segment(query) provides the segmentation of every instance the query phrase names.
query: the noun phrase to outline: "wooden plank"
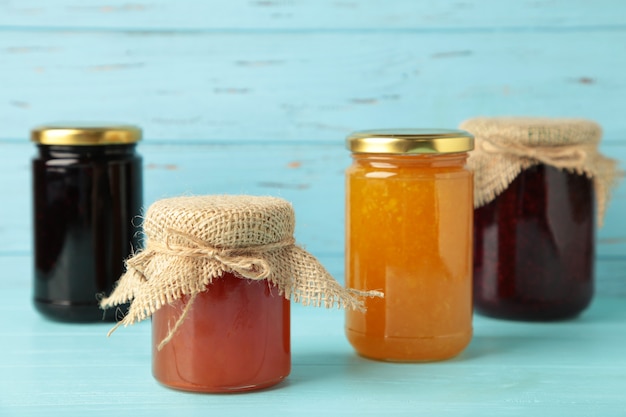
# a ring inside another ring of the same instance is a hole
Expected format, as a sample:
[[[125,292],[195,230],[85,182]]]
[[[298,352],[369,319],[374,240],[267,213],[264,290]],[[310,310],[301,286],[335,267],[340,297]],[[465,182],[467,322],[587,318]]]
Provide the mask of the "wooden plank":
[[[148,141],[138,149],[144,158],[144,201],[146,206],[158,199],[185,194],[246,194],[279,196],[292,202],[297,214],[296,236],[298,241],[319,258],[335,277],[342,278],[344,270],[343,259],[344,234],[344,182],[343,171],[350,162],[349,153],[340,144],[298,145],[212,145],[206,144],[184,145],[152,144]],[[31,196],[29,159],[35,154],[34,146],[27,143],[0,142],[0,154],[3,162],[0,166],[0,186],[5,196],[10,196],[11,204],[0,204],[0,255],[29,254],[31,245]],[[610,295],[626,295],[626,280],[622,261],[626,260],[626,222],[622,219],[626,209],[626,181],[615,190],[606,218],[606,225],[598,231],[597,251],[600,262],[609,262],[598,270],[599,293]],[[610,145],[605,151],[626,161],[626,146]]]
[[[626,304],[626,184],[622,183],[613,196],[604,228],[598,231],[597,297],[579,319],[560,323],[518,323],[475,317],[475,337],[467,350],[455,360],[429,364],[391,364],[368,361],[356,356],[343,335],[343,312],[292,306],[293,371],[287,381],[274,389],[236,396],[196,395],[164,389],[150,375],[150,325],[148,321],[105,338],[109,324],[67,325],[46,321],[31,307],[31,194],[29,160],[36,151],[26,140],[31,126],[52,120],[124,120],[144,126],[145,203],[180,194],[238,193],[279,195],[293,202],[297,215],[296,237],[342,282],[343,270],[343,170],[350,162],[342,140],[352,130],[383,127],[454,127],[465,118],[480,115],[519,114],[582,117],[598,120],[606,130],[602,151],[626,164],[626,121],[622,113],[626,91],[623,73],[626,62],[626,2],[611,0],[539,0],[512,2],[493,0],[439,0],[435,2],[364,0],[132,0],[80,1],[48,0],[0,0],[0,191],[0,417],[149,415],[218,416],[396,415],[483,416],[486,410],[500,416],[624,416],[626,384]]]
[[[600,147],[602,153],[618,161],[619,165],[618,182],[617,188],[613,189],[609,202],[609,208],[606,213],[604,221],[604,226],[597,231],[598,240],[597,249],[598,254],[609,258],[622,257],[626,257],[626,221],[623,214],[626,213],[626,180],[625,176],[626,170],[626,147],[616,143],[608,143]]]
[[[121,120],[141,124],[151,140],[189,142],[207,140],[226,143],[245,142],[273,143],[278,142],[341,142],[350,131],[368,128],[391,127],[454,127],[466,118],[481,115],[533,115],[593,118],[605,127],[606,141],[626,143],[626,120],[622,115],[626,86],[620,68],[626,67],[626,30],[607,29],[598,31],[540,32],[411,33],[348,32],[280,33],[139,33],[113,32],[3,31],[0,40],[0,65],[4,82],[0,94],[0,139],[17,140],[26,136],[30,126],[52,120]]]
[[[31,28],[38,27],[139,30],[207,30],[263,28],[269,29],[315,30],[320,29],[396,29],[411,28],[421,30],[445,28],[454,30],[471,28],[538,30],[545,28],[592,28],[598,26],[623,26],[624,22],[617,10],[623,4],[609,0],[589,1],[581,0],[569,0],[506,2],[495,0],[439,0],[435,2],[420,2],[412,0],[381,1],[377,0],[233,0],[226,2],[195,0],[165,1],[138,1],[116,0],[79,2],[39,0],[0,1],[0,26]]]
[[[105,336],[110,324],[67,325],[44,320],[26,301],[29,297],[27,286],[11,287],[0,281],[3,302],[0,306],[0,323],[3,339],[0,361],[0,413],[3,417],[52,415],[75,416],[131,413],[137,416],[175,413],[193,416],[211,414],[229,416],[312,415],[415,415],[420,412],[444,416],[483,415],[486,408],[502,416],[529,414],[539,417],[561,414],[572,416],[600,415],[610,417],[622,415],[626,360],[622,351],[626,338],[626,309],[621,298],[600,298],[580,319],[559,323],[519,323],[474,317],[475,336],[468,349],[452,361],[424,364],[393,364],[369,361],[356,356],[343,335],[343,312],[336,310],[307,308],[296,305],[292,306],[292,341],[293,367],[291,376],[277,388],[243,395],[197,395],[169,390],[158,385],[150,376],[150,323],[119,329],[109,340]],[[18,275],[28,269],[21,258],[0,256],[0,270],[9,275]]]
[[[596,280],[596,294],[600,296],[626,297],[626,258],[622,256],[600,256],[596,262],[595,274]]]

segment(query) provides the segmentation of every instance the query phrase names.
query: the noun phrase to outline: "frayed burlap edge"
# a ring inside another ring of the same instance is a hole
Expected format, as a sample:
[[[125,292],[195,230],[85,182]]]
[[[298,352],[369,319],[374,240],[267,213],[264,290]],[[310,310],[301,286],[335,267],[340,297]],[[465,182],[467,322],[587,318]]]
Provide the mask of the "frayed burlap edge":
[[[593,181],[596,201],[598,226],[602,226],[612,189],[618,184],[620,178],[623,174],[618,169],[618,165],[616,160],[602,156],[596,152],[585,156],[585,162],[581,163],[569,164],[545,158],[524,157],[517,154],[496,153],[485,153],[478,150],[472,153],[468,159],[468,166],[474,173],[474,207],[480,207],[489,203],[505,190],[522,171],[536,165],[545,164],[579,175],[584,175]],[[541,152],[540,148],[535,152]]]
[[[603,156],[598,149],[602,129],[594,122],[582,119],[512,118],[475,118],[463,122],[460,127],[475,135],[475,147],[468,159],[468,166],[474,173],[474,207],[480,207],[489,203],[505,190],[522,171],[536,165],[544,164],[569,172],[585,176],[593,181],[596,201],[598,226],[602,225],[612,189],[616,186],[623,175],[616,160]]]
[[[168,335],[159,345],[159,350],[167,343],[182,323],[195,298],[199,293],[210,290],[209,285],[225,273],[232,273],[243,279],[266,279],[277,286],[281,295],[290,300],[306,305],[364,310],[363,297],[383,297],[380,291],[360,291],[342,287],[319,262],[316,258],[295,244],[292,238],[285,241],[259,247],[231,250],[197,245],[183,246],[147,240],[145,249],[126,261],[127,272],[120,279],[111,295],[101,300],[100,306],[104,309],[131,302],[128,313],[109,333],[109,335],[120,326],[127,326],[146,319],[162,307],[186,296],[190,297],[185,309]],[[171,235],[180,237],[182,233],[171,231]]]

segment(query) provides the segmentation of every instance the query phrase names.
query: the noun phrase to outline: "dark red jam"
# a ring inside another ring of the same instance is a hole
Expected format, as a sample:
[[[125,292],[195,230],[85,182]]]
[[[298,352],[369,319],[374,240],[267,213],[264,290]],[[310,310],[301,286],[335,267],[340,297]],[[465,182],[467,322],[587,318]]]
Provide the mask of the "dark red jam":
[[[594,196],[592,179],[544,165],[538,165],[524,171],[492,202],[475,210],[474,273],[474,305],[477,312],[492,317],[517,320],[542,321],[565,319],[575,317],[589,305],[593,294],[594,244]]]
[[[140,214],[142,199],[141,159],[135,152],[135,144],[118,145],[74,146],[38,145],[39,155],[33,160],[34,212],[34,302],[37,309],[47,317],[62,321],[80,322],[102,320],[115,320],[117,312],[113,309],[103,312],[98,305],[99,294],[111,292],[113,285],[120,277],[124,268],[123,262],[138,245],[137,229],[133,224],[134,217]]]

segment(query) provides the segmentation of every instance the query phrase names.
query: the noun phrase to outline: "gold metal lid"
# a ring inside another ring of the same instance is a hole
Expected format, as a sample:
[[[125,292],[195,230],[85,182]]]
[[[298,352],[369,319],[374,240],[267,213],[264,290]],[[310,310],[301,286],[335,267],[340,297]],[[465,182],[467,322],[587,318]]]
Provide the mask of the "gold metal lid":
[[[67,123],[65,124],[53,124],[36,127],[31,132],[31,141],[39,144],[48,145],[91,146],[123,144],[132,144],[138,142],[142,136],[142,132],[140,128],[132,125],[116,124],[89,124]]]
[[[347,137],[346,142],[347,148],[354,153],[413,154],[428,154],[470,152],[474,147],[474,137],[468,132],[461,130],[433,129],[394,129],[392,130],[371,130],[354,132]]]

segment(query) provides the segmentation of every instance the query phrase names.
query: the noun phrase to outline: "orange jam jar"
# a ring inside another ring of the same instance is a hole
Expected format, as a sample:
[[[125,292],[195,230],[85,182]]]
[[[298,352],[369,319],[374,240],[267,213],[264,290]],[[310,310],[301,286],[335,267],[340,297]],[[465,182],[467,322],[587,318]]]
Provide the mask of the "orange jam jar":
[[[473,176],[466,166],[467,152],[473,149],[473,136],[461,130],[378,130],[352,133],[347,139],[347,147],[352,153],[353,163],[346,173],[346,287],[362,291],[378,290],[385,294],[384,298],[369,298],[365,300],[366,311],[346,311],[346,333],[349,341],[360,355],[373,359],[391,361],[434,361],[448,359],[460,353],[470,342],[472,335],[472,262]]]

